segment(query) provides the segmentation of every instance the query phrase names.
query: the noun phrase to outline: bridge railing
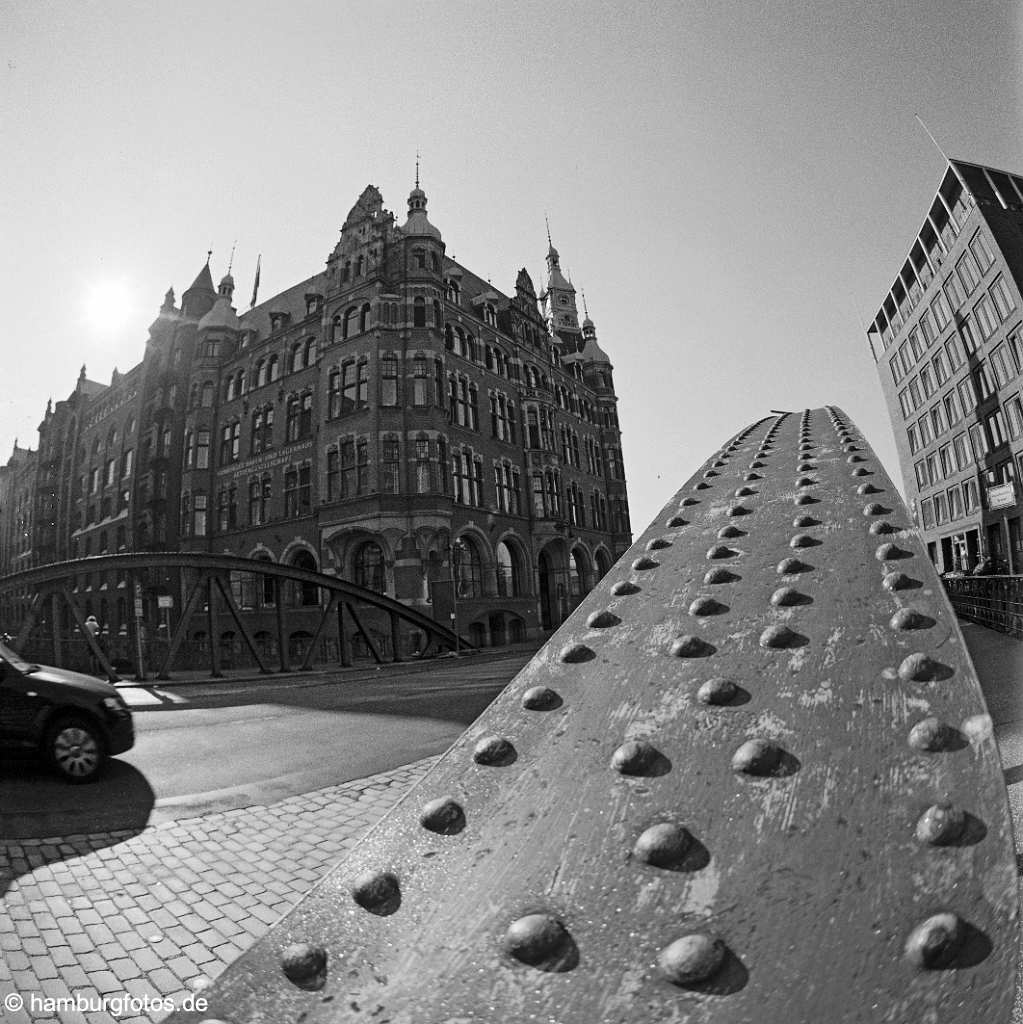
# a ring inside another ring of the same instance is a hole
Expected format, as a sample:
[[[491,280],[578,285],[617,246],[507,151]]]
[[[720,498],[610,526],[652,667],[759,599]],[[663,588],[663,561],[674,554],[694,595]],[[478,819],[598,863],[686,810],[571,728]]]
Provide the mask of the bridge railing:
[[[961,618],[1018,638],[1023,638],[1023,576],[969,576],[944,578],[943,583],[956,614]]]

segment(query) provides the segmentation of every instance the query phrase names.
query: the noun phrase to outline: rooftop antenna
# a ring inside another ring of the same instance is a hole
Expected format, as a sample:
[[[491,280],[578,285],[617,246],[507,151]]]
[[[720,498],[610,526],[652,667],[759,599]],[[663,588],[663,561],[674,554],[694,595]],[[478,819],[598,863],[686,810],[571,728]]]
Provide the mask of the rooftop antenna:
[[[588,319],[588,311],[585,296],[585,291],[583,288],[581,291],[582,300],[584,308],[584,316]]]
[[[935,147],[947,163],[951,162],[948,157],[918,113],[913,115],[928,136]]]
[[[549,245],[552,249],[553,245],[551,238],[548,215],[545,212],[545,221]]]
[[[415,186],[418,190],[420,186],[420,154],[417,147],[416,158],[416,163]]]
[[[208,250],[207,255],[207,265],[209,265],[212,254],[212,248]]]
[[[229,260],[229,264],[227,272],[229,276],[232,270],[233,264],[233,260],[237,243],[236,239],[233,244]]]

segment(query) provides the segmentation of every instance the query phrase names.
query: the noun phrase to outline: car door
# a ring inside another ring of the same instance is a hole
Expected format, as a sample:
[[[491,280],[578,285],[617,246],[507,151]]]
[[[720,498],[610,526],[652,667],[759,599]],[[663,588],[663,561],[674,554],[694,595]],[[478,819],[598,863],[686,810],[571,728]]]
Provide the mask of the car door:
[[[34,726],[39,721],[49,702],[47,697],[33,684],[32,674],[24,675],[4,660],[0,658],[0,741],[6,747],[34,745],[36,739]]]

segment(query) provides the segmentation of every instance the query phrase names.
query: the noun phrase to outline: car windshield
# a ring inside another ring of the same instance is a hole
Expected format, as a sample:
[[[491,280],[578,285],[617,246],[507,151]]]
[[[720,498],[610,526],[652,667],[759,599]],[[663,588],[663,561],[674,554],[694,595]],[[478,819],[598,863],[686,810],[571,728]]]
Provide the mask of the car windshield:
[[[19,655],[6,645],[0,642],[0,656],[17,670],[21,672],[30,672],[35,670],[39,667],[27,662]]]

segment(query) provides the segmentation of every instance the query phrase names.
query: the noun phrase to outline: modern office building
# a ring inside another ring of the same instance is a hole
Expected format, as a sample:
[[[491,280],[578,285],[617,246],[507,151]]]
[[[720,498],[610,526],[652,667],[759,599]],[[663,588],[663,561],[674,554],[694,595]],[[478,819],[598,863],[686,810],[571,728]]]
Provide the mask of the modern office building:
[[[349,213],[324,269],[266,301],[238,314],[230,272],[215,286],[208,259],[178,304],[169,290],[152,326],[141,363],[104,385],[88,380],[84,366],[71,396],[47,408],[27,483],[20,448],[0,478],[22,497],[2,503],[3,574],[32,565],[115,552],[176,550],[222,552],[332,573],[397,598],[447,623],[456,604],[460,630],[479,645],[501,644],[552,631],[632,541],[612,367],[588,315],[580,325],[575,289],[562,273],[558,251],[549,244],[547,285],[540,297],[524,268],[507,295],[449,257],[417,182],[400,227],[373,185],[366,188]],[[133,599],[123,579],[83,572],[75,591],[111,634],[124,634]],[[272,622],[274,594],[255,580],[235,579],[239,605]],[[180,599],[174,580],[153,578],[142,594],[147,622],[159,622],[160,596]],[[316,604],[316,590],[298,589],[293,602]],[[234,635],[226,622],[218,640],[228,646]],[[413,651],[419,639],[410,633],[402,641]]]
[[[1023,572],[1019,476],[1023,470],[1023,410],[1021,391],[1023,300],[1023,177],[960,160],[951,160],[906,257],[867,332],[890,413],[908,499],[933,560],[941,571],[972,570],[981,559],[992,558],[999,572]]]

